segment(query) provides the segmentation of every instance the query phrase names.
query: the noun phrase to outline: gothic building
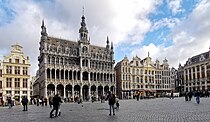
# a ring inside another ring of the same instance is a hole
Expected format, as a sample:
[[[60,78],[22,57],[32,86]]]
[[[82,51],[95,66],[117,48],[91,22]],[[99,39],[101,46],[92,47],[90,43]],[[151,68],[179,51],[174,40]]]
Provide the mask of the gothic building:
[[[102,47],[90,44],[90,39],[88,35],[88,31],[86,26],[85,19],[84,14],[81,19],[82,19],[81,26],[79,30],[79,39],[77,42],[48,36],[46,28],[43,20],[41,30],[40,50],[40,54],[38,58],[39,66],[38,77],[34,84],[37,84],[33,87],[39,87],[39,93],[38,93],[40,97],[48,97],[58,93],[64,98],[70,98],[74,99],[76,97],[81,97],[85,100],[89,100],[90,96],[94,96],[97,98],[103,95],[108,91],[115,92],[115,74],[113,66],[115,62],[114,59],[113,42],[110,46],[110,42],[108,36],[106,42],[106,47]]]

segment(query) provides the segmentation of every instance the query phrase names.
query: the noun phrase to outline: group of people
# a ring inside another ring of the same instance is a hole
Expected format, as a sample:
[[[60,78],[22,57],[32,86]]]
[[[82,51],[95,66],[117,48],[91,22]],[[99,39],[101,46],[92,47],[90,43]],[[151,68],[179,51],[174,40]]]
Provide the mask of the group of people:
[[[198,104],[200,103],[201,92],[198,90],[194,91],[196,92],[188,91],[190,92],[185,92],[185,101],[191,101],[191,100],[193,96],[197,99],[195,99]]]

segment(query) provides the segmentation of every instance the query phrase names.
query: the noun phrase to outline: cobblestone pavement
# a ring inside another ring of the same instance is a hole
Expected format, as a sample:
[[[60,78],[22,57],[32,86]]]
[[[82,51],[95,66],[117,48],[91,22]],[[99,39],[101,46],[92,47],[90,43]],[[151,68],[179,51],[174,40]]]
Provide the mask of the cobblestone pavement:
[[[30,105],[27,111],[22,111],[22,106],[16,106],[9,110],[7,107],[0,107],[0,122],[111,122],[153,122],[210,122],[210,98],[201,98],[201,102],[199,105],[195,103],[195,98],[190,102],[184,101],[184,98],[177,98],[173,99],[165,98],[158,98],[154,99],[137,101],[135,100],[120,100],[120,109],[116,111],[116,116],[109,116],[108,102],[103,103],[97,102],[92,103],[88,102],[83,103],[83,108],[80,104],[72,103],[66,103],[62,104],[61,108],[62,114],[60,117],[54,118],[49,118],[49,113],[51,109],[49,106],[45,107]]]

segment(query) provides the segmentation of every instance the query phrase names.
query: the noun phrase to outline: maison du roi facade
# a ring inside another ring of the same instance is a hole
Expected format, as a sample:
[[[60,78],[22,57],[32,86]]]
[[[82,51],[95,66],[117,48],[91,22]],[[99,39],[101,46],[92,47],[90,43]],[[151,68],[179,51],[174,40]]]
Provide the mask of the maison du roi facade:
[[[7,56],[4,56],[4,58],[2,62],[0,62],[0,99],[6,101],[9,96],[12,100],[16,99],[15,100],[20,102],[23,96],[26,96],[29,100],[31,95],[32,95],[30,85],[31,87],[30,80],[30,61],[28,55],[26,58],[24,55],[22,50],[22,46],[21,46],[18,44],[13,44],[12,47],[11,54]]]
[[[90,39],[88,36],[88,31],[86,26],[84,14],[81,19],[82,19],[81,26],[79,30],[79,39],[77,42],[48,36],[43,20],[41,30],[40,50],[40,54],[38,58],[39,64],[39,69],[37,73],[37,78],[34,84],[34,96],[47,97],[52,96],[57,93],[64,98],[71,98],[80,97],[87,101],[92,96],[99,97],[105,95],[109,91],[115,92],[115,85],[114,58],[113,43],[110,44],[108,36],[106,42],[106,47],[102,47],[90,44]]]
[[[134,95],[139,94],[141,95],[139,96],[153,96],[162,95],[166,93],[166,92],[170,92],[175,90],[175,86],[176,70],[173,68],[169,68],[168,60],[164,59],[162,64],[161,65],[158,59],[154,64],[148,52],[148,54],[147,58],[141,59],[137,56],[132,58],[131,62],[125,55],[124,59],[117,63],[115,67],[116,73],[116,92],[119,97],[123,99],[129,98],[133,98]]]
[[[210,51],[206,51],[208,52],[202,53],[200,54],[192,57],[188,59],[184,65],[184,66],[179,65],[178,72],[178,77],[176,87],[177,90],[181,92],[186,92],[199,90],[202,91],[210,91]]]

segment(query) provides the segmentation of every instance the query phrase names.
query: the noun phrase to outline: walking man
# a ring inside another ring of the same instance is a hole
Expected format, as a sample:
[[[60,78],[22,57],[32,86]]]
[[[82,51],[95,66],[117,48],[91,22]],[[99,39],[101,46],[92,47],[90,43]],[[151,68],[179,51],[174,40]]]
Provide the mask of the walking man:
[[[55,110],[56,110],[54,118],[55,117],[57,117],[59,107],[60,103],[62,103],[61,99],[57,93],[53,98],[53,108],[50,113],[50,118],[54,117],[53,116],[54,109]]]
[[[22,102],[23,107],[23,111],[27,111],[28,107],[27,108],[28,100],[26,96],[24,96],[21,102]]]
[[[115,115],[115,110],[114,105],[116,101],[115,100],[115,95],[109,91],[108,94],[107,99],[108,97],[108,103],[110,107],[110,112],[109,116],[111,116],[111,112],[113,109],[113,115]]]

